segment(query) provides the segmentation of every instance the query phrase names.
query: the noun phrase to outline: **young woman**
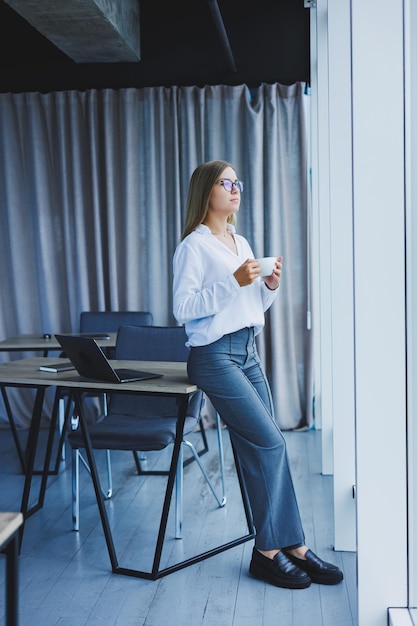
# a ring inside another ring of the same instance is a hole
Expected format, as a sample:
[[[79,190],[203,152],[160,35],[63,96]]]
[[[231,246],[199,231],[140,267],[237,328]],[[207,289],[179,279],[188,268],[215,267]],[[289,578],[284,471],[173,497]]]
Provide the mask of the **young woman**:
[[[174,254],[174,315],[178,322],[185,325],[189,348],[188,371],[190,380],[205,392],[228,427],[231,439],[241,464],[256,529],[256,537],[249,571],[252,576],[277,586],[296,589],[308,587],[311,583],[335,584],[343,580],[343,573],[335,566],[323,561],[305,546],[305,541],[287,458],[285,440],[275,421],[270,390],[256,350],[255,338],[264,325],[264,314],[276,297],[282,274],[282,258],[278,256],[271,276],[261,277],[259,266],[246,239],[236,233],[234,225],[243,186],[231,164],[223,161],[210,161],[199,166],[192,175],[188,194],[186,222],[182,240]]]

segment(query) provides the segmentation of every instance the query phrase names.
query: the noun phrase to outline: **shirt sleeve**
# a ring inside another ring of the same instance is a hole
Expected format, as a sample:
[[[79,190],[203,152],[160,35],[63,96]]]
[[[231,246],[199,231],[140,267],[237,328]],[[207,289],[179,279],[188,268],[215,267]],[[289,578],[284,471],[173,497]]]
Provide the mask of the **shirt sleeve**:
[[[176,250],[173,262],[173,313],[178,322],[182,324],[195,320],[215,315],[221,311],[238,293],[240,289],[239,285],[232,272],[224,278],[205,285],[203,283],[207,274],[200,257],[192,247],[183,242]]]
[[[261,293],[263,308],[264,312],[268,310],[274,301],[278,293],[280,286],[279,286],[274,290],[269,289],[261,278],[262,284],[261,289]]]

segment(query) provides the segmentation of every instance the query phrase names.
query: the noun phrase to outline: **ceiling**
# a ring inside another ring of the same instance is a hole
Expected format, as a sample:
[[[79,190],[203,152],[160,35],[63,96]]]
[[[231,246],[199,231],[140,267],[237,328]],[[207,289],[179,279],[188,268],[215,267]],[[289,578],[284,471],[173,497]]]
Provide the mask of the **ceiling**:
[[[49,91],[66,89],[111,88],[171,85],[246,84],[252,87],[264,83],[290,84],[300,80],[309,82],[309,10],[304,8],[304,0],[258,0],[254,3],[240,0],[217,0],[226,34],[229,50],[225,46],[214,20],[209,0],[139,0],[141,61],[124,63],[77,63],[68,57],[19,15],[4,1],[0,0],[0,92]]]

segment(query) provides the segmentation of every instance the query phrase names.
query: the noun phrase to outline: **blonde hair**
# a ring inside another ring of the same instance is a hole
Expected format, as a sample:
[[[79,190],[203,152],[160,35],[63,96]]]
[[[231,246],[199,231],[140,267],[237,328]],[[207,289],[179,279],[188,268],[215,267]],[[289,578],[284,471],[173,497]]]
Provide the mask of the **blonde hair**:
[[[182,240],[205,221],[208,211],[209,200],[213,186],[227,167],[230,167],[235,170],[234,166],[225,161],[219,160],[214,160],[199,165],[194,171],[191,177],[188,192],[186,207],[186,219],[182,236]],[[228,223],[235,224],[236,220],[234,214],[228,217]]]

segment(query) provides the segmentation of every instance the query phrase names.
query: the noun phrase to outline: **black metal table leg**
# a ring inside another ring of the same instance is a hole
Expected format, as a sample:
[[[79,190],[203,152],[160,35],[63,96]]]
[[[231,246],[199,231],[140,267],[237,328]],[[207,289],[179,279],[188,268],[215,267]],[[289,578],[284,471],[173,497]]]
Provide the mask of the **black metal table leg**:
[[[80,425],[83,437],[87,457],[92,479],[99,511],[110,559],[112,568],[112,571],[116,571],[118,567],[116,552],[112,536],[109,522],[104,502],[104,497],[101,488],[96,464],[87,425],[82,412],[82,405],[81,392],[75,392],[75,412],[79,415],[80,421]]]
[[[30,492],[34,470],[34,466],[37,448],[42,412],[43,403],[46,387],[37,388],[28,438],[26,465],[26,473],[22,499],[21,510],[25,519],[30,516],[42,507],[42,500],[41,491],[37,504],[29,509],[29,500]],[[42,477],[46,488],[47,472],[46,477]],[[43,483],[40,487],[42,491]]]
[[[175,396],[180,400],[174,446],[159,528],[153,563],[151,572],[123,567],[119,565],[115,547],[98,474],[93,451],[86,421],[83,415],[81,392],[75,391],[76,412],[79,416],[81,429],[100,516],[113,572],[118,574],[151,580],[155,580],[169,574],[201,561],[250,540],[256,536],[245,486],[241,474],[240,465],[236,457],[236,467],[249,533],[197,555],[168,567],[160,569],[160,564],[165,537],[169,513],[175,481],[176,472],[182,443],[184,425],[188,406],[188,396],[182,395]]]
[[[15,445],[21,467],[24,474],[26,470],[24,455],[17,431],[10,405],[5,386],[1,384],[1,389],[3,401],[11,430]]]
[[[6,622],[7,626],[18,626],[18,565],[19,543],[19,531],[23,521],[23,517],[21,513],[0,513],[0,551],[4,553],[6,557]]]
[[[19,535],[18,531],[16,531],[5,550],[6,556],[6,618],[8,626],[17,626],[18,622],[18,573]]]

